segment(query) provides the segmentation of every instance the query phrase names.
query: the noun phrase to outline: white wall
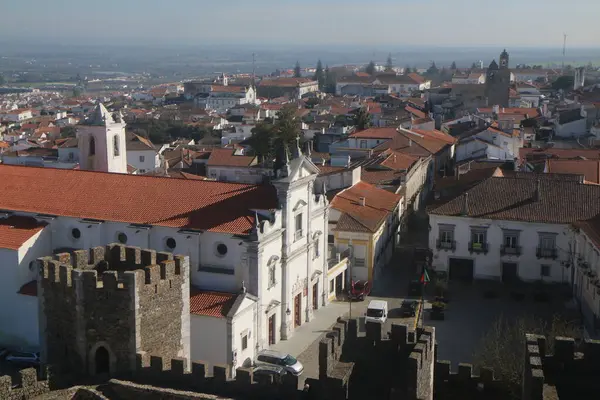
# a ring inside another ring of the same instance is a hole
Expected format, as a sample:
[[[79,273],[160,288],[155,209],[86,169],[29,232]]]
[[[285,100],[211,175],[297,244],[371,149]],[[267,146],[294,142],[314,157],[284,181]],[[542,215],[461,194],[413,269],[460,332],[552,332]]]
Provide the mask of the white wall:
[[[155,150],[127,150],[127,164],[132,166],[138,170],[144,170],[144,172],[149,172],[153,171],[160,166],[160,158],[158,154]],[[143,157],[143,162],[142,160],[140,157]]]
[[[581,118],[581,119],[568,123],[560,125],[558,124],[555,125],[555,132],[556,136],[561,137],[568,137],[585,135],[587,132],[587,122],[586,118]]]
[[[37,297],[19,294],[17,293],[22,285],[37,278],[37,269],[34,260],[39,257],[50,253],[50,230],[46,228],[25,242],[18,251],[6,249],[0,249],[0,258],[2,266],[2,277],[0,281],[0,303],[5,306],[0,308],[0,344],[37,349],[39,345],[38,304]]]
[[[256,326],[256,319],[257,315],[256,302],[249,299],[245,298],[239,308],[239,310],[233,318],[231,325],[232,333],[232,352],[237,354],[236,364],[232,366],[232,370],[242,366],[250,366],[255,357],[256,351],[256,339],[257,335]],[[245,335],[248,337],[246,349],[242,350],[242,339]]]
[[[449,258],[464,258],[474,260],[474,272],[475,278],[490,279],[501,279],[502,273],[501,262],[512,262],[518,264],[518,276],[525,281],[536,281],[541,279],[541,265],[551,265],[551,276],[542,278],[545,281],[566,282],[570,281],[570,271],[566,270],[561,266],[561,261],[568,260],[569,238],[569,225],[535,223],[442,216],[430,214],[430,222],[429,246],[433,251],[433,268],[439,271],[448,271]],[[545,258],[537,259],[536,252],[539,242],[539,232],[555,233],[558,252],[558,258],[554,260]],[[523,249],[520,256],[500,256],[500,248],[503,243],[503,229],[510,230],[515,230],[520,232],[518,245]],[[487,227],[487,233],[488,253],[470,253],[468,247],[471,237],[471,230],[472,226],[481,227]],[[456,245],[456,251],[439,250],[436,247],[436,242],[439,237],[439,224],[455,225],[454,238]]]
[[[228,347],[227,343],[229,336],[227,330],[227,319],[207,316],[201,316],[192,314],[190,318],[191,322],[191,361],[205,361],[212,365],[217,364],[225,365],[228,364]]]

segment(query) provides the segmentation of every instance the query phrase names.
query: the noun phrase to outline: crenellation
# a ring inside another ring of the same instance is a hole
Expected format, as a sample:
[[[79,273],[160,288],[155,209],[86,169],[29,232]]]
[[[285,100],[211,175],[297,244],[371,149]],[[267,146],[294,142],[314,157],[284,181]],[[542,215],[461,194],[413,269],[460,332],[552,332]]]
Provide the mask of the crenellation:
[[[102,277],[103,288],[107,290],[117,290],[119,287],[119,279],[118,272],[116,271],[107,271],[103,272]],[[124,286],[123,284],[122,287]]]
[[[188,271],[189,269],[189,257],[186,257],[181,255],[177,255],[174,257],[175,263],[175,274],[177,275],[181,275],[182,271]]]
[[[61,264],[60,266],[59,264],[59,282],[68,287],[72,287],[72,274],[73,268],[69,265],[65,264]]]
[[[174,255],[172,253],[168,252],[157,252],[156,255],[157,264],[163,261],[172,260],[174,259]]]
[[[464,363],[459,363],[458,366],[458,373],[457,375],[460,381],[467,382],[471,380],[473,376],[473,368],[472,364]]]
[[[41,379],[38,378],[38,372],[33,368],[27,368],[19,371],[19,377],[13,381],[10,375],[0,376],[0,399],[5,400],[19,400],[32,398],[47,392],[51,389],[50,388],[47,380]]]
[[[556,337],[554,344],[554,359],[558,362],[564,363],[566,364],[574,362],[575,350],[575,340],[572,338],[560,337]]]
[[[167,261],[162,261],[160,264],[160,279],[164,280],[169,279],[171,279],[175,274],[175,260],[165,260]]]
[[[157,264],[157,258],[156,251],[151,249],[141,249],[141,264],[144,265],[152,265]],[[177,256],[177,257],[181,257],[186,258],[182,256]]]
[[[142,265],[141,248],[137,247],[129,246],[125,246],[125,264],[126,269],[137,269]]]
[[[89,255],[89,250],[74,250],[71,259],[71,263],[74,269],[88,269],[90,264]]]
[[[160,266],[155,264],[155,265],[146,266],[144,267],[145,277],[145,281],[144,281],[146,285],[155,284],[159,283],[160,279]]]
[[[46,266],[48,270],[48,280],[52,283],[60,283],[59,270],[60,265],[61,265],[59,261],[53,260],[48,260]]]

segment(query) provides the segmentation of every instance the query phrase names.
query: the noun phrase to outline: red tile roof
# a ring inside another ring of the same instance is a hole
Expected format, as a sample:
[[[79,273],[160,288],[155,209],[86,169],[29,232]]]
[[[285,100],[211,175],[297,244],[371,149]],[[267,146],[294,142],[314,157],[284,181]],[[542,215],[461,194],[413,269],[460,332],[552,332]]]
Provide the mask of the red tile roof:
[[[381,225],[390,213],[394,211],[402,197],[362,181],[360,181],[351,187],[342,191],[336,195],[331,203],[331,207],[347,215],[371,232],[376,232]],[[361,205],[360,198],[365,198],[365,206]]]
[[[406,106],[405,109],[407,111],[415,116],[419,118],[424,118],[427,116],[424,112],[412,107],[408,106]]]
[[[37,280],[33,280],[21,286],[21,287],[18,292],[19,294],[31,296],[37,296]]]
[[[28,240],[43,229],[47,224],[43,222],[38,222],[33,218],[17,216],[11,216],[5,219],[0,219],[0,248],[7,249],[17,250]]]
[[[421,84],[425,82],[425,78],[420,75],[416,73],[409,73],[408,76],[414,80],[417,83]]]
[[[278,207],[275,189],[267,185],[253,185],[196,180],[188,180],[138,175],[116,174],[86,171],[1,165],[0,170],[0,209],[25,212],[132,223],[145,224],[239,234],[249,233],[253,226],[255,213],[250,209],[270,209]]]
[[[234,155],[235,151],[234,149],[213,149],[207,162],[207,166],[220,166],[243,167],[247,167],[251,165],[256,162],[256,157],[252,156]]]
[[[212,85],[211,88],[211,92],[230,93],[245,93],[246,91],[246,87],[242,86],[234,86]]]
[[[600,213],[594,217],[590,219],[574,223],[575,226],[583,230],[590,239],[594,243],[596,247],[600,249]]]
[[[591,183],[600,184],[600,160],[547,160],[547,173],[572,174],[583,175],[585,180],[586,181]]]
[[[367,138],[382,139],[391,139],[397,136],[397,132],[396,128],[384,127],[386,128],[371,128],[364,130],[355,132],[349,136],[354,138],[369,139]]]
[[[519,148],[519,158],[522,160],[526,160],[531,161],[537,159],[544,159],[548,158],[559,159],[575,159],[579,158],[583,159],[600,160],[600,150],[596,149],[571,149],[549,148],[542,149],[538,148]]]
[[[283,78],[265,79],[260,82],[258,86],[263,87],[296,87],[299,85],[309,83],[318,83],[309,78],[287,78]]]
[[[230,293],[209,291],[205,291],[192,286],[190,292],[190,313],[196,315],[207,316],[221,318],[225,318],[231,309],[238,295],[234,293]]]
[[[385,153],[390,155],[379,165],[381,165],[390,169],[395,170],[408,170],[415,162],[419,160],[419,157],[392,150],[389,150]]]

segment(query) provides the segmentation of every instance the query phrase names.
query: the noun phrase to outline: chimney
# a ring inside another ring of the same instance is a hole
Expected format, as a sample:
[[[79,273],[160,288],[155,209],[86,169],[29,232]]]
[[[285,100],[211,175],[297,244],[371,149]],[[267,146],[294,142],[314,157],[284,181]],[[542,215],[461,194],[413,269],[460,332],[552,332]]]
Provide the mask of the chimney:
[[[408,146],[411,147],[412,145],[412,139],[409,139],[409,141]]]
[[[346,167],[350,167],[351,161],[351,156],[349,155],[348,154]]]
[[[535,201],[540,201],[541,189],[540,179],[538,178],[537,177],[533,199]]]
[[[463,198],[463,204],[462,215],[464,216],[468,215],[469,209],[468,197],[469,195],[468,193],[464,193]]]
[[[364,207],[366,205],[366,201],[365,197],[360,197],[359,200],[360,205]]]
[[[496,114],[499,114],[500,108],[499,110],[499,105],[494,105],[492,108],[492,112]]]

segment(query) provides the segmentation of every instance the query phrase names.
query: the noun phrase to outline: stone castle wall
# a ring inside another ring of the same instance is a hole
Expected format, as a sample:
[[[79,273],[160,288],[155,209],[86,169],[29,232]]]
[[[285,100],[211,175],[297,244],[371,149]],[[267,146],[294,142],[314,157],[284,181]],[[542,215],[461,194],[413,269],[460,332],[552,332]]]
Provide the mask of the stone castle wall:
[[[97,357],[101,347],[108,352],[110,374],[132,371],[135,365],[135,354],[140,351],[149,351],[167,357],[189,357],[189,259],[186,257],[116,244],[103,247],[58,254],[53,257],[40,258],[39,294],[42,338],[42,358],[45,363],[58,367],[61,371],[74,371],[82,375],[95,375],[98,371]]]

